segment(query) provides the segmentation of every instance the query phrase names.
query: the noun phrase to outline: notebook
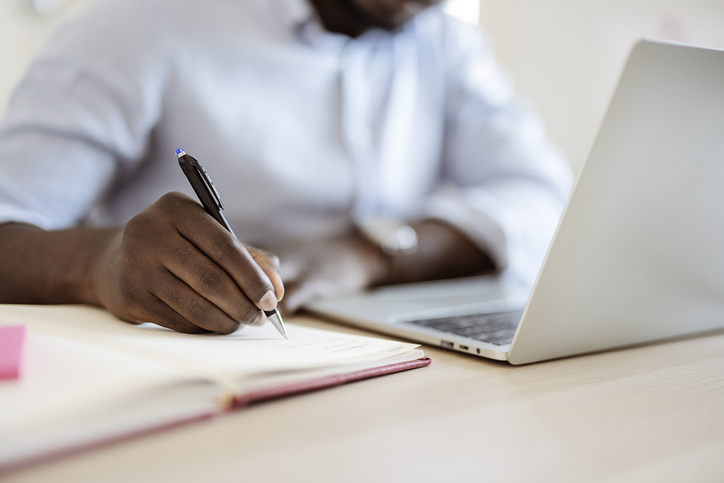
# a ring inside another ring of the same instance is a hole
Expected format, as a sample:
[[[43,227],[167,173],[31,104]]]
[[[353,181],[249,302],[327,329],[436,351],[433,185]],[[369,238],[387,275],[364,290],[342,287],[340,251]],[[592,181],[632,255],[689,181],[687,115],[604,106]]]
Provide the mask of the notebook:
[[[246,327],[231,335],[193,335],[177,333],[153,324],[132,325],[117,319],[104,310],[85,306],[38,306],[0,305],[0,327],[25,326],[24,369],[17,379],[0,381],[0,474],[40,461],[219,415],[261,401],[425,366],[431,363],[415,345],[376,338],[360,337],[288,324],[289,340],[285,340],[270,323],[260,327]]]
[[[308,311],[376,331],[479,356],[523,364],[724,329],[724,190],[724,51],[679,44],[642,40],[634,46],[587,161],[580,172],[538,277],[532,288],[507,277],[487,277],[395,287],[309,304]]]

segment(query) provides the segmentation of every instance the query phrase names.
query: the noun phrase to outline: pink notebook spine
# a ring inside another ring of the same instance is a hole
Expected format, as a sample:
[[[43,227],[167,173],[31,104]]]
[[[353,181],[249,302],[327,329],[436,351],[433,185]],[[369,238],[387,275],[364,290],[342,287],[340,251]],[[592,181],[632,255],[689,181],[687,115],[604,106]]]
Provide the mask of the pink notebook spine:
[[[333,375],[307,381],[259,390],[236,396],[232,403],[232,409],[239,409],[254,403],[270,400],[341,385],[348,383],[381,376],[405,371],[430,365],[432,361],[428,356],[416,360],[403,362],[380,367],[363,370],[346,374]]]

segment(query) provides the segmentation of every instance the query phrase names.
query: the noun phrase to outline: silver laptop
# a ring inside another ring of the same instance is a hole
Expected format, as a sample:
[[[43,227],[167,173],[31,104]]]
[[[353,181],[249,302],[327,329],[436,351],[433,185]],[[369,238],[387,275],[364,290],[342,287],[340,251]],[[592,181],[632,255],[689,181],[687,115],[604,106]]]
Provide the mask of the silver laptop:
[[[522,364],[724,329],[724,51],[642,40],[634,47],[586,164],[580,173],[533,290],[507,277],[482,277],[384,288],[343,298],[315,302],[307,308],[314,313],[387,334],[515,364]]]

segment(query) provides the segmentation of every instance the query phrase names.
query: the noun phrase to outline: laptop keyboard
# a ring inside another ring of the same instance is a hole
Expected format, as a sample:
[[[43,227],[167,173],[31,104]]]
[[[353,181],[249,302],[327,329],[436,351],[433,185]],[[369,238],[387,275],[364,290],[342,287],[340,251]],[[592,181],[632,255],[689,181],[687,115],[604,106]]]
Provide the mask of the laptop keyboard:
[[[523,314],[522,310],[494,313],[463,315],[410,321],[410,323],[444,332],[450,333],[501,346],[506,345],[512,342],[518,324]]]

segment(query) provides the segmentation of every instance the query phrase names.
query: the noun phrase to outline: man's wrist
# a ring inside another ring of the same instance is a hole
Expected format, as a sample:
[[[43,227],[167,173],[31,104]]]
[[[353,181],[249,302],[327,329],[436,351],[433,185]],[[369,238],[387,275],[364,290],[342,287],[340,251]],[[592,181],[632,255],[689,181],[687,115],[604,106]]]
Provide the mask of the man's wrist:
[[[394,256],[389,257],[389,265],[390,269],[386,284],[397,284],[474,275],[489,272],[495,269],[490,257],[453,227],[443,222],[436,220],[423,220],[414,226],[418,239],[418,248],[413,252],[409,253],[401,252]]]
[[[363,221],[358,224],[359,231],[370,243],[378,247],[386,254],[393,257],[398,255],[414,253],[418,247],[418,238],[416,230],[411,226],[400,221],[390,218],[378,218]]]
[[[397,259],[414,254],[418,248],[418,239],[417,232],[414,227],[392,218],[371,218],[357,224],[358,231],[362,239],[375,251],[378,264],[381,268],[376,270],[372,285],[386,285],[395,279]]]
[[[380,246],[372,242],[358,229],[351,235],[351,242],[356,253],[358,253],[363,260],[368,274],[368,286],[379,286],[387,284],[392,272],[392,258],[380,248]]]
[[[86,260],[87,267],[79,296],[82,302],[87,304],[106,307],[107,294],[111,291],[109,287],[115,271],[119,269],[116,265],[116,259],[121,244],[123,233],[123,228],[110,228],[106,229],[98,229],[96,235],[98,239],[97,249],[93,255]]]

